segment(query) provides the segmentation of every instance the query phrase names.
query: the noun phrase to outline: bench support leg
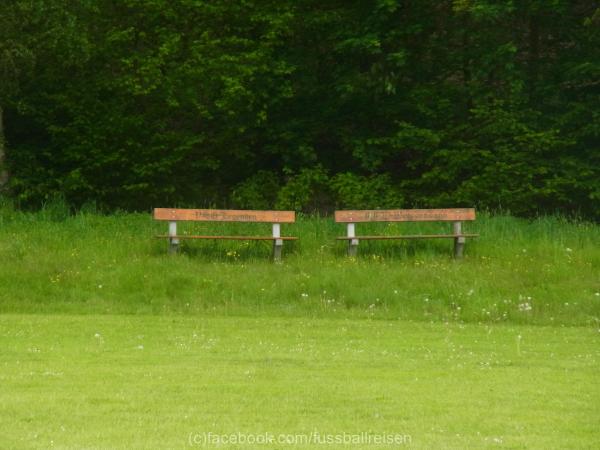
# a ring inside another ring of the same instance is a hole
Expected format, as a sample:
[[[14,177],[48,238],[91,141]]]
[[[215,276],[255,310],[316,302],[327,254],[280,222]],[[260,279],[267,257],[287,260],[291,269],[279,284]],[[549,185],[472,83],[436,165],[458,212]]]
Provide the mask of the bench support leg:
[[[179,239],[175,238],[174,236],[177,236],[177,222],[173,221],[169,223],[169,236],[173,236],[171,237],[169,239],[169,254],[175,254],[178,252],[179,244]]]
[[[351,257],[356,257],[359,243],[358,239],[348,239],[348,256]],[[347,226],[347,236],[350,238],[354,238],[355,236],[355,224],[353,223],[348,223]]]
[[[280,224],[276,223],[272,225],[273,237],[275,238],[273,241],[273,260],[276,262],[281,262],[282,249],[283,245],[283,239],[278,239],[281,235],[280,228]]]
[[[351,257],[355,257],[357,256],[358,244],[358,239],[351,239],[353,240],[349,240],[348,247],[348,256]]]
[[[458,259],[462,258],[463,254],[464,247],[466,239],[464,236],[459,236],[454,238],[454,258]],[[453,222],[453,234],[458,235],[462,234],[462,222]]]

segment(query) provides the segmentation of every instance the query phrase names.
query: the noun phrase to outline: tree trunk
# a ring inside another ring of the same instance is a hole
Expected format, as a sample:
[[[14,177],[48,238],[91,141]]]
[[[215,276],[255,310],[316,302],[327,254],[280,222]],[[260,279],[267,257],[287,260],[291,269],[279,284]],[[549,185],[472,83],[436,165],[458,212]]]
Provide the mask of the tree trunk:
[[[6,170],[5,159],[5,137],[4,132],[3,113],[3,109],[0,104],[0,191],[4,190],[8,180],[8,171]]]

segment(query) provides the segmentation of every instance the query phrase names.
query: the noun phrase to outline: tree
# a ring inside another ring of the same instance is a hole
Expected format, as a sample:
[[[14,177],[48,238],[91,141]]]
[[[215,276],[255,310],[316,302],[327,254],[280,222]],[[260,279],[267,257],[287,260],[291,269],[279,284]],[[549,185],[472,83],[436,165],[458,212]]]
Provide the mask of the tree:
[[[12,0],[3,5],[3,11],[0,17],[0,78],[2,82],[0,86],[0,190],[4,188],[8,180],[8,172],[5,165],[6,151],[6,144],[4,128],[4,113],[5,105],[18,94],[19,80],[21,73],[33,64],[33,56],[28,46],[27,39],[23,40],[23,16],[24,2]]]
[[[28,104],[27,93],[23,91],[24,86],[37,82],[36,78],[42,66],[53,67],[59,59],[63,69],[80,57],[75,50],[78,38],[74,13],[60,3],[52,0],[40,0],[33,2],[22,0],[6,0],[3,4],[0,19],[0,72],[3,82],[0,86],[0,187],[5,186],[9,180],[6,164],[7,152],[5,121],[5,112],[7,108],[12,111],[23,111],[36,108],[35,104]]]
[[[5,159],[11,171],[10,192],[24,205],[37,205],[49,195],[60,192],[75,207],[91,200],[109,208],[142,209],[157,205],[230,205],[270,207],[286,204],[305,210],[353,205],[442,206],[473,205],[509,209],[521,215],[558,210],[600,218],[598,85],[600,40],[598,7],[586,1],[491,2],[487,0],[461,0],[402,2],[395,0],[344,1],[336,0],[247,0],[242,2],[183,0],[75,0],[70,2],[9,0],[2,17],[0,68],[11,82],[3,84],[0,98],[9,148]]]

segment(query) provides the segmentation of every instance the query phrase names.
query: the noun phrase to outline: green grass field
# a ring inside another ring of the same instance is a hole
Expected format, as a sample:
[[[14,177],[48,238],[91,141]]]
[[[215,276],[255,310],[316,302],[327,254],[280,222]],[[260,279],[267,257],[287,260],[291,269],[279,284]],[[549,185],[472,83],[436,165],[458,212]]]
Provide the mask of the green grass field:
[[[599,331],[589,328],[489,325],[432,324],[396,320],[137,316],[9,315],[0,317],[2,359],[0,398],[3,448],[203,448],[314,448],[320,446],[298,440],[317,431],[321,436],[365,433],[402,435],[407,448],[597,448],[600,441],[598,422],[600,415],[598,375],[600,368]],[[294,436],[299,445],[229,446],[204,445],[205,433],[286,436]],[[362,445],[353,448],[399,448],[391,445]],[[325,448],[349,448],[333,445]]]
[[[283,234],[299,236],[299,242],[284,246],[283,264],[270,262],[270,246],[265,243],[186,241],[179,255],[168,256],[166,242],[151,237],[166,232],[166,224],[153,222],[149,214],[70,214],[58,203],[36,213],[21,213],[5,205],[0,212],[0,448],[498,448],[598,448],[600,415],[600,226],[553,217],[529,220],[479,214],[478,220],[465,226],[466,231],[480,233],[480,238],[467,241],[464,260],[452,260],[452,241],[382,242],[361,243],[357,259],[347,259],[344,244],[333,239],[345,230],[328,218],[301,217],[298,223],[282,227]],[[269,233],[269,225],[184,224],[180,232],[215,234]],[[360,233],[447,232],[445,224],[390,226],[383,224],[358,227]],[[206,437],[237,434],[248,439],[288,437],[293,443],[218,445]],[[374,439],[384,436],[402,439],[396,446],[362,442],[343,447],[323,440],[366,434]]]

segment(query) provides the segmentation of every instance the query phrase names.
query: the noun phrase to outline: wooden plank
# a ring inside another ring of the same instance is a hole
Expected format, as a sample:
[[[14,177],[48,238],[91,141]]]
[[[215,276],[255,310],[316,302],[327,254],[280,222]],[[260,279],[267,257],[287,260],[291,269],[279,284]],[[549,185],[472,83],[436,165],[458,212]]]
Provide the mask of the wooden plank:
[[[436,221],[448,221],[475,220],[475,208],[452,208],[450,209],[409,209],[387,210],[355,210],[335,211],[335,221],[344,223],[361,222],[403,222]]]
[[[204,221],[227,222],[258,222],[281,223],[291,223],[295,222],[295,211],[268,211],[246,210],[228,210],[206,209],[185,209],[163,208],[154,208],[154,219],[158,220],[175,221]]]
[[[363,240],[375,240],[398,239],[414,239],[437,238],[448,238],[471,237],[478,237],[478,234],[461,234],[459,235],[450,234],[446,235],[411,235],[389,236],[363,236],[347,237],[349,236],[341,237],[337,237],[336,240],[350,240],[354,239]]]
[[[180,235],[176,236],[166,235],[156,235],[155,238],[166,238],[189,239],[200,239],[235,240],[298,240],[298,237],[290,237],[282,236],[284,237],[262,236],[223,236],[201,235]]]

